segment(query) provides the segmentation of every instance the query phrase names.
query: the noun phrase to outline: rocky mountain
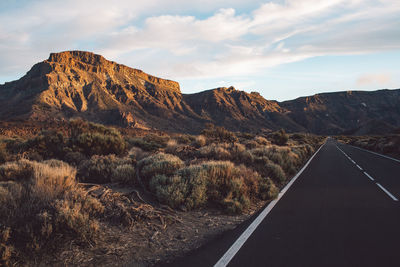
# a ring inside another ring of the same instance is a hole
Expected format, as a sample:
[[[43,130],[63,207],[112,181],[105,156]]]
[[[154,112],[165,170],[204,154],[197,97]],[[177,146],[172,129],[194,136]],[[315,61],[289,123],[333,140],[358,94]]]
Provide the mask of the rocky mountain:
[[[179,83],[149,75],[140,70],[135,69],[107,60],[101,56],[89,52],[77,51],[52,53],[48,59],[33,66],[31,70],[19,80],[0,85],[0,121],[55,121],[59,122],[72,117],[82,117],[89,120],[106,124],[113,124],[126,127],[149,128],[171,131],[198,132],[203,128],[205,123],[213,123],[235,131],[252,131],[285,129],[289,131],[307,131],[320,134],[333,134],[356,129],[371,120],[396,127],[400,127],[400,90],[384,90],[373,92],[344,92],[316,95],[283,102],[267,100],[257,93],[249,93],[237,90],[233,87],[213,89],[194,94],[181,94]]]
[[[400,126],[400,89],[395,90],[381,90],[369,92],[365,91],[353,91],[329,93],[318,94],[307,97],[302,97],[289,101],[281,102],[280,106],[290,111],[287,115],[293,120],[300,124],[311,132],[318,134],[336,134],[344,132],[349,132],[367,134],[383,133],[376,129],[380,127],[383,132],[387,132]]]

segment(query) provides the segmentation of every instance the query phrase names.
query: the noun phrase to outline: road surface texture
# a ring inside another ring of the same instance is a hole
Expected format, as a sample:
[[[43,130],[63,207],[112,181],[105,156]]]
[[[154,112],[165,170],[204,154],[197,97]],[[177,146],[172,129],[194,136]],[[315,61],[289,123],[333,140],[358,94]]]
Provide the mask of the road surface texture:
[[[221,262],[222,257],[248,227],[258,214],[234,230],[223,235],[201,248],[184,257],[172,262],[169,266],[213,266],[218,262],[217,266],[268,266],[400,266],[400,194],[400,162],[396,161],[328,139],[310,163],[262,221],[250,236],[227,262]]]

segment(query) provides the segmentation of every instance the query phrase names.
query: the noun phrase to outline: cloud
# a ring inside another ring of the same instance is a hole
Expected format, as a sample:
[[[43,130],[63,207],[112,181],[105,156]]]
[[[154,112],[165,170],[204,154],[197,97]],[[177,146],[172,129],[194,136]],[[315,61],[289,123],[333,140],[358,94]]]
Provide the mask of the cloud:
[[[357,82],[356,81],[357,86],[371,86],[369,85],[378,86],[383,86],[387,85],[391,83],[392,79],[391,75],[386,73],[378,73],[376,74],[365,74],[358,77]]]
[[[13,5],[14,1],[5,1],[0,6],[0,78],[27,71],[34,63],[47,57],[50,52],[74,49],[89,50],[105,55],[109,59],[134,67],[139,67],[150,73],[173,79],[186,79],[223,78],[229,76],[254,75],[274,66],[303,60],[312,57],[330,55],[349,55],[400,50],[400,2],[396,0],[333,0],[329,1],[307,0],[269,1],[261,4],[257,1],[197,0],[193,1],[173,0],[152,0],[136,2],[125,0],[118,1],[118,6],[107,0],[93,0],[83,1],[73,0],[57,1],[43,0],[41,1],[26,1],[17,8]]]

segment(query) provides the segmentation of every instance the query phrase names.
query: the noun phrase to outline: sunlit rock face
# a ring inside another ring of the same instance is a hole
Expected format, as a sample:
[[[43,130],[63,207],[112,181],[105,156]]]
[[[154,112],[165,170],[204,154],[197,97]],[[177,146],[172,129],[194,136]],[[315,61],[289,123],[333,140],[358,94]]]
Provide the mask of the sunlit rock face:
[[[255,92],[249,93],[235,89],[234,87],[213,89],[193,94],[182,94],[178,82],[160,78],[147,74],[140,70],[132,68],[107,60],[100,55],[82,51],[68,51],[59,53],[51,53],[48,59],[33,66],[31,70],[21,79],[0,86],[0,120],[17,120],[60,121],[73,117],[81,117],[92,121],[132,128],[152,128],[162,130],[196,133],[200,132],[206,123],[213,123],[235,131],[269,131],[283,128],[289,131],[306,131],[322,134],[331,134],[356,129],[372,120],[376,122],[383,121],[385,125],[396,127],[400,125],[400,99],[398,90],[385,90],[373,92],[344,92],[328,94],[321,94],[284,102],[267,100]]]

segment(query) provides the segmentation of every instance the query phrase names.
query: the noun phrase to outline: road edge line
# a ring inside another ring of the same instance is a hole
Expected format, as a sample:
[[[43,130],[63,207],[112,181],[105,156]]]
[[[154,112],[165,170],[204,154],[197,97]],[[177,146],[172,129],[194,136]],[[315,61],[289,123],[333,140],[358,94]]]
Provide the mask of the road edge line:
[[[225,253],[213,267],[223,267],[227,266],[232,259],[255,230],[263,220],[270,212],[277,203],[288,190],[291,186],[308,166],[312,160],[315,156],[326,143],[326,140],[319,148],[311,157],[302,168],[279,193],[277,198],[270,202],[258,216],[254,220],[248,227]]]
[[[372,151],[365,149],[355,146],[349,144],[345,144],[347,145],[360,150],[363,151],[383,157],[387,159],[389,159],[397,162],[400,163],[400,160],[395,158],[393,158],[389,156],[385,155]]]

